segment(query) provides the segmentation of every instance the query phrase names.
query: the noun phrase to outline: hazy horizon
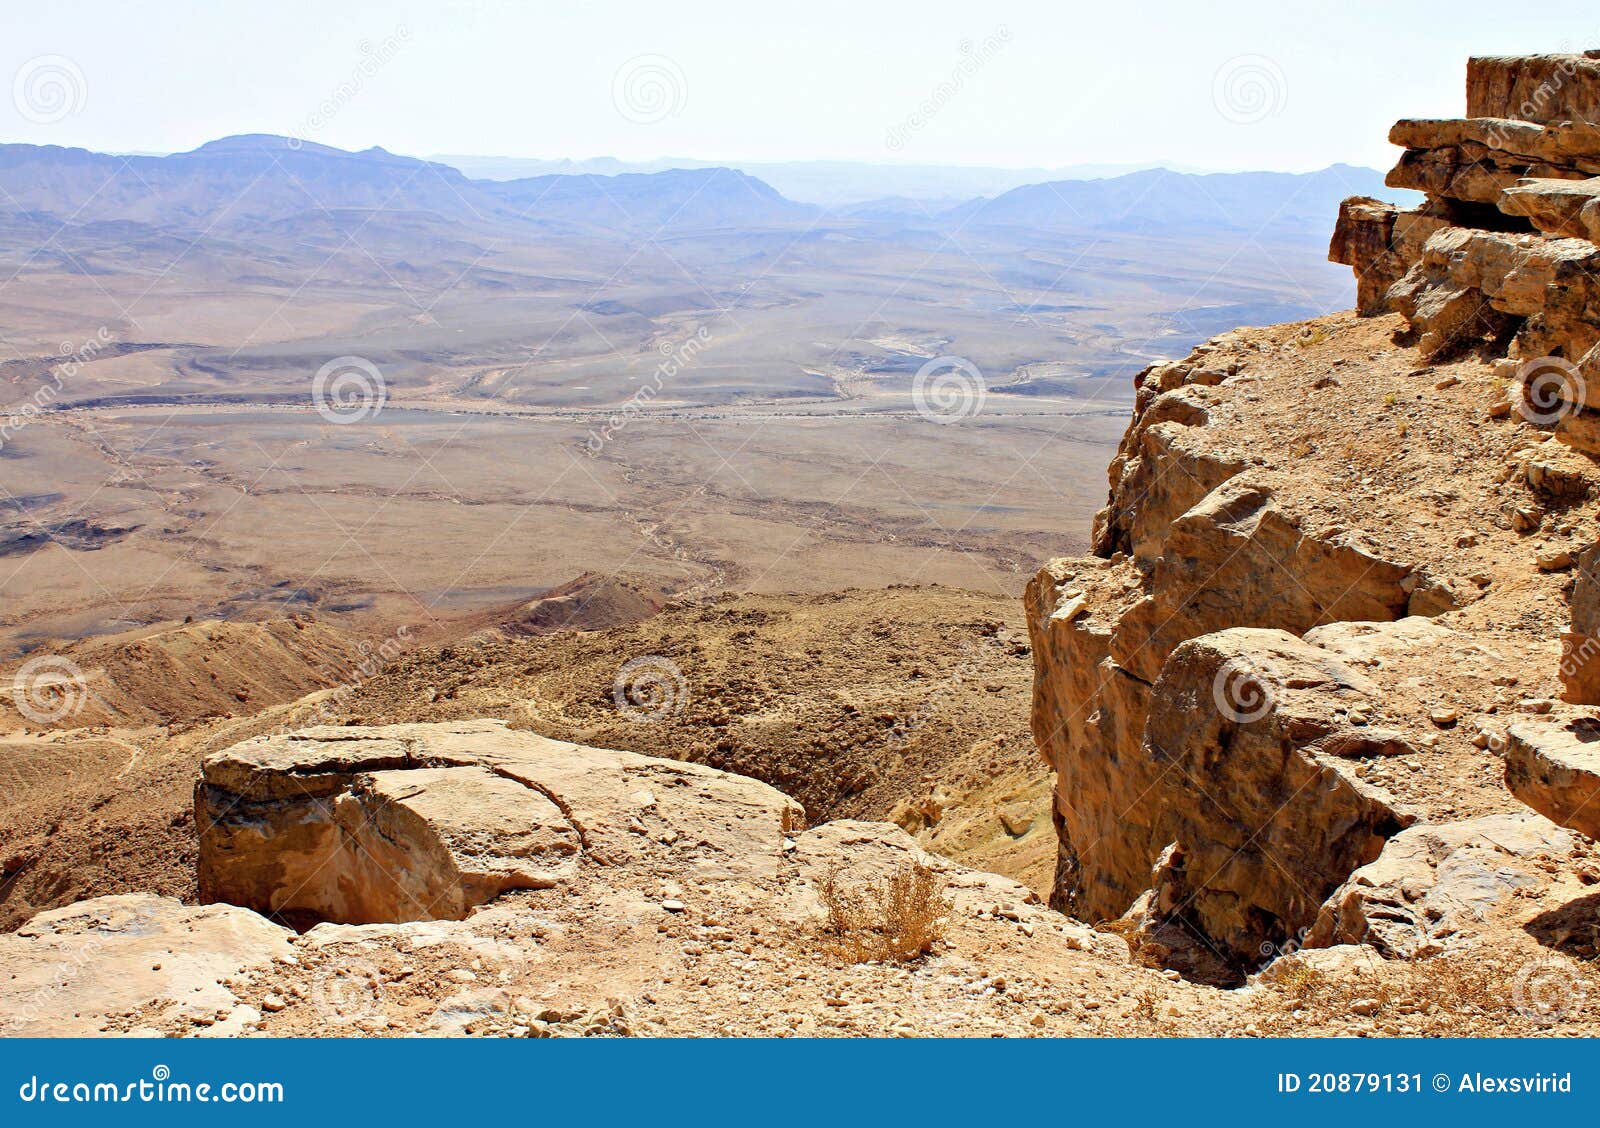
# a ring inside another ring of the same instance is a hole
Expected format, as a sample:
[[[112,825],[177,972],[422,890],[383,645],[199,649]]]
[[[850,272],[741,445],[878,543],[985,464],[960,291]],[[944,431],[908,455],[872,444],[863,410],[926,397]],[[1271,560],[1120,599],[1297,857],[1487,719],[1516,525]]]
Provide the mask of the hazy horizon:
[[[1210,12],[1164,2],[1127,11],[1022,2],[989,6],[980,16],[953,2],[922,5],[915,18],[824,1],[800,13],[754,11],[708,1],[664,12],[637,3],[558,5],[461,0],[438,7],[409,2],[324,6],[289,0],[270,13],[170,7],[170,21],[101,0],[7,12],[0,71],[12,77],[12,99],[0,101],[0,138],[121,153],[182,153],[215,138],[243,133],[282,133],[354,151],[376,146],[407,155],[453,154],[529,160],[702,160],[715,163],[838,162],[1005,169],[1159,165],[1199,171],[1310,171],[1341,163],[1383,169],[1393,160],[1383,134],[1397,116],[1450,116],[1462,110],[1459,61],[1468,54],[1574,50],[1600,42],[1600,23],[1589,6],[1557,2],[1520,12],[1514,26],[1494,18],[1487,3],[1461,3],[1443,25],[1430,11],[1372,3],[1349,5],[1307,30],[1319,13],[1259,2],[1221,22]],[[1397,73],[1383,45],[1404,40],[1411,66]],[[605,42],[603,52],[571,48]]]

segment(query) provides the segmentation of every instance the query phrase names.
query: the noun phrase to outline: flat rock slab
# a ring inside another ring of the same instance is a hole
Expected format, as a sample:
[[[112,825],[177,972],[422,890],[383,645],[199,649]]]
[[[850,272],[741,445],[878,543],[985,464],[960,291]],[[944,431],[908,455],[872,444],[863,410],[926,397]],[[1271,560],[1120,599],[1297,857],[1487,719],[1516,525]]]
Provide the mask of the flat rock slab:
[[[1467,112],[1469,117],[1496,117],[1543,123],[1569,120],[1600,123],[1600,60],[1593,51],[1581,54],[1556,54],[1517,56],[1484,56],[1469,58],[1467,76]]]
[[[1509,728],[1505,775],[1507,786],[1517,798],[1556,823],[1579,831],[1593,838],[1600,837],[1600,722],[1588,717],[1551,717],[1520,722]]]
[[[795,801],[763,783],[696,765],[555,741],[492,721],[312,729],[245,742],[209,758],[196,795],[201,898],[241,905],[300,923],[332,922],[355,924],[461,918],[509,889],[549,889],[574,881],[582,870],[622,867],[669,876],[758,875],[775,871],[785,834],[804,827],[804,811]]]
[[[139,894],[102,897],[39,914],[14,934],[0,935],[0,1033],[10,1036],[92,1036],[103,1032],[111,1019],[149,1008],[151,1022],[188,1018],[210,1025],[236,1012],[238,1000],[223,982],[291,953],[292,932],[250,911],[226,905],[188,906],[170,898]]]

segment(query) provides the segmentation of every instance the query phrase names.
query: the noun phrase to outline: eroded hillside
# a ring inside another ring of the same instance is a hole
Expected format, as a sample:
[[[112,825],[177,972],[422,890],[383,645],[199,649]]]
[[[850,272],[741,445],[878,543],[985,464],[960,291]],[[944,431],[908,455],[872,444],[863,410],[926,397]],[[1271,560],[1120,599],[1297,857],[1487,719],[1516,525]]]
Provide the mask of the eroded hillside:
[[[1395,184],[1424,189],[1428,201],[1406,212],[1360,197],[1343,205],[1330,253],[1357,268],[1359,311],[1291,325],[1235,330],[1143,372],[1089,555],[1049,561],[1028,587],[1026,604],[939,587],[670,600],[583,581],[448,645],[420,648],[341,688],[179,732],[69,804],[38,800],[7,865],[6,908],[57,906],[0,939],[0,1012],[22,1033],[626,1036],[645,1034],[1044,1035],[1593,1034],[1600,874],[1600,663],[1600,429],[1588,382],[1600,373],[1599,54],[1471,61],[1467,120],[1401,123]],[[604,590],[605,630],[560,629],[589,591]],[[28,738],[84,751],[123,737],[103,727]],[[1047,899],[1026,884],[1046,845],[1055,862]],[[117,836],[144,868],[107,863]],[[1032,742],[1019,734],[1030,680]]]

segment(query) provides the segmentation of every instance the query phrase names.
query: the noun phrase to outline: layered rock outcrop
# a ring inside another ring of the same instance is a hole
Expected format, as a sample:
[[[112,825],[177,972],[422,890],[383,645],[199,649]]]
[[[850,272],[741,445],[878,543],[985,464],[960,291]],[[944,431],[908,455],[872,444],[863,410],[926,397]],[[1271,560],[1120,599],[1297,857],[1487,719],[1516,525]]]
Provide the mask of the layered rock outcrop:
[[[1140,956],[1208,979],[1233,982],[1280,952],[1306,944],[1368,943],[1393,956],[1412,956],[1465,931],[1460,917],[1508,895],[1519,883],[1461,878],[1497,855],[1508,873],[1562,855],[1571,838],[1523,811],[1495,781],[1507,738],[1501,712],[1547,713],[1557,672],[1547,614],[1570,588],[1573,611],[1562,674],[1570,700],[1588,700],[1594,674],[1573,656],[1600,652],[1600,592],[1581,546],[1594,524],[1579,509],[1599,486],[1600,417],[1585,407],[1600,358],[1600,249],[1592,241],[1600,163],[1600,61],[1594,55],[1472,60],[1467,121],[1401,121],[1391,137],[1407,149],[1388,182],[1428,194],[1414,210],[1359,197],[1342,205],[1329,256],[1357,268],[1359,313],[1384,325],[1364,335],[1337,318],[1285,332],[1235,330],[1137,376],[1134,419],[1110,468],[1110,500],[1096,521],[1092,558],[1051,561],[1026,593],[1035,657],[1034,739],[1056,773],[1057,875],[1052,903],[1087,920],[1118,918]],[[1520,790],[1566,791],[1536,808],[1571,826],[1571,774],[1529,771]],[[1578,561],[1575,583],[1558,581]]]
[[[1362,197],[1344,202],[1329,258],[1355,267],[1363,314],[1395,309],[1409,321],[1424,357],[1436,357],[1468,345],[1485,345],[1506,359],[1501,373],[1514,381],[1522,415],[1587,455],[1600,456],[1600,243],[1600,51],[1577,55],[1475,58],[1468,63],[1466,119],[1399,121],[1389,138],[1406,149],[1387,182],[1427,193],[1423,206],[1404,212]],[[1600,703],[1600,624],[1595,622],[1592,570],[1584,566],[1562,669],[1568,701]]]
[[[1392,186],[1423,191],[1428,198],[1419,208],[1403,210],[1364,197],[1343,204],[1329,258],[1356,268],[1361,313],[1401,312],[1418,335],[1418,346],[1426,358],[1484,342],[1543,380],[1534,390],[1550,412],[1600,406],[1589,385],[1600,373],[1600,248],[1600,52],[1587,54],[1471,59],[1467,69],[1467,119],[1402,119],[1389,135],[1405,151],[1386,181]]]

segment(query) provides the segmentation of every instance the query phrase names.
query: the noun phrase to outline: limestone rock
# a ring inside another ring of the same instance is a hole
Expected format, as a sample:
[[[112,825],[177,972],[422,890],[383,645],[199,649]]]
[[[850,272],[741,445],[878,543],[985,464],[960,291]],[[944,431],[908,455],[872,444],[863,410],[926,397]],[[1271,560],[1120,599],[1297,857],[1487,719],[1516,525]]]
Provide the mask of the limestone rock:
[[[460,918],[507,890],[549,888],[572,881],[581,867],[662,864],[680,840],[696,843],[695,865],[704,871],[772,869],[785,833],[804,825],[800,806],[767,785],[695,765],[563,743],[506,728],[500,721],[362,728],[320,728],[250,741],[208,758],[196,796],[202,897],[303,919],[353,923]]]
[[[1590,545],[1575,554],[1575,575],[1571,597],[1571,628],[1562,635],[1563,652],[1558,670],[1563,686],[1563,699],[1574,704],[1600,704],[1600,570],[1600,543]]]
[[[220,1012],[232,1012],[239,1001],[223,982],[290,953],[293,933],[247,910],[227,905],[186,906],[171,898],[138,894],[101,897],[39,914],[14,934],[0,935],[0,1033],[13,1036],[91,1036],[104,1031],[108,1020],[153,1005],[161,1018],[213,1021]]]
[[[1494,207],[1499,205],[1503,193],[1524,179],[1531,177],[1546,179],[1581,179],[1585,173],[1547,164],[1519,161],[1503,163],[1492,159],[1475,158],[1470,152],[1460,148],[1407,150],[1384,180],[1388,186],[1424,192],[1433,198]]]
[[[1314,920],[1322,903],[1347,873],[1377,858],[1385,842],[1415,817],[1351,770],[1348,758],[1375,754],[1374,746],[1395,737],[1354,728],[1333,718],[1359,701],[1375,699],[1377,687],[1340,657],[1282,631],[1238,628],[1187,641],[1173,653],[1153,691],[1142,752],[1163,771],[1161,834],[1175,845],[1158,864],[1146,927],[1179,923],[1242,974],[1261,963],[1263,948],[1285,945]]]
[[[1565,121],[1600,122],[1600,53],[1589,51],[1579,54],[1557,54],[1526,56],[1491,56],[1470,58],[1467,70],[1467,116],[1474,118],[1507,118],[1539,123]]]
[[[1566,401],[1580,406],[1591,398],[1586,383],[1597,375],[1581,362],[1600,342],[1600,164],[1600,55],[1584,54],[1475,58],[1469,61],[1467,118],[1453,120],[1403,119],[1391,129],[1390,140],[1405,150],[1386,180],[1390,185],[1424,191],[1428,202],[1412,212],[1397,212],[1359,197],[1343,204],[1330,257],[1356,269],[1360,311],[1398,310],[1411,325],[1423,356],[1436,360],[1457,349],[1480,348],[1533,361],[1549,358],[1580,366],[1580,387],[1565,389]],[[1379,280],[1390,280],[1383,295],[1376,292]]]
[[[1388,312],[1386,293],[1406,270],[1408,265],[1393,253],[1391,246],[1398,209],[1394,206],[1368,197],[1351,197],[1341,203],[1328,254],[1329,261],[1350,266],[1355,270],[1357,282],[1357,310],[1365,317]]]
[[[1429,236],[1420,259],[1389,292],[1389,302],[1422,334],[1418,345],[1425,355],[1434,355],[1456,346],[1486,340],[1509,340],[1513,329],[1524,355],[1581,357],[1600,340],[1600,287],[1593,272],[1600,266],[1600,249],[1589,241],[1446,227]]]
[[[1192,638],[1236,627],[1271,627],[1298,634],[1338,620],[1389,621],[1417,612],[1440,613],[1459,605],[1452,588],[1409,563],[1385,558],[1339,529],[1310,530],[1277,500],[1279,485],[1254,475],[1250,455],[1230,448],[1220,408],[1233,391],[1190,383],[1207,360],[1200,350],[1187,361],[1154,367],[1141,375],[1142,401],[1111,469],[1111,500],[1096,522],[1095,551],[1113,559],[1053,560],[1029,585],[1026,599],[1035,669],[1032,727],[1036,744],[1056,773],[1054,814],[1059,849],[1051,904],[1084,920],[1117,919],[1150,885],[1152,864],[1173,838],[1167,812],[1176,804],[1200,799],[1144,746],[1156,687],[1175,649]],[[1406,746],[1396,734],[1377,734],[1361,744],[1374,755]],[[1350,870],[1333,873],[1334,884]]]
[[[1434,952],[1475,929],[1494,906],[1517,889],[1547,883],[1550,878],[1536,863],[1542,860],[1571,860],[1574,844],[1573,836],[1532,811],[1489,815],[1454,823],[1413,826],[1392,837],[1376,860],[1356,870],[1322,907],[1305,943],[1309,947],[1366,943],[1390,958],[1410,958]]]
[[[1506,785],[1519,800],[1558,824],[1594,837],[1600,837],[1600,721],[1586,717],[1551,716],[1517,721],[1508,731],[1505,771]]]
[[[1524,179],[1505,189],[1498,202],[1501,209],[1509,214],[1527,216],[1540,231],[1553,235],[1586,239],[1592,242],[1600,242],[1600,176],[1586,179]]]
[[[1499,117],[1470,117],[1462,119],[1401,119],[1390,129],[1389,142],[1410,150],[1457,149],[1470,159],[1495,161],[1505,167],[1554,166],[1585,174],[1600,174],[1600,125],[1581,121],[1531,122]]]
[[[1406,614],[1414,585],[1406,586],[1413,570],[1401,563],[1381,559],[1346,538],[1309,536],[1298,521],[1278,504],[1274,489],[1236,475],[1166,526],[1161,557],[1151,572],[1147,597],[1123,614],[1111,644],[1111,655],[1123,669],[1153,684],[1170,652],[1184,639],[1238,625],[1269,625],[1298,633],[1330,621],[1395,619]]]

